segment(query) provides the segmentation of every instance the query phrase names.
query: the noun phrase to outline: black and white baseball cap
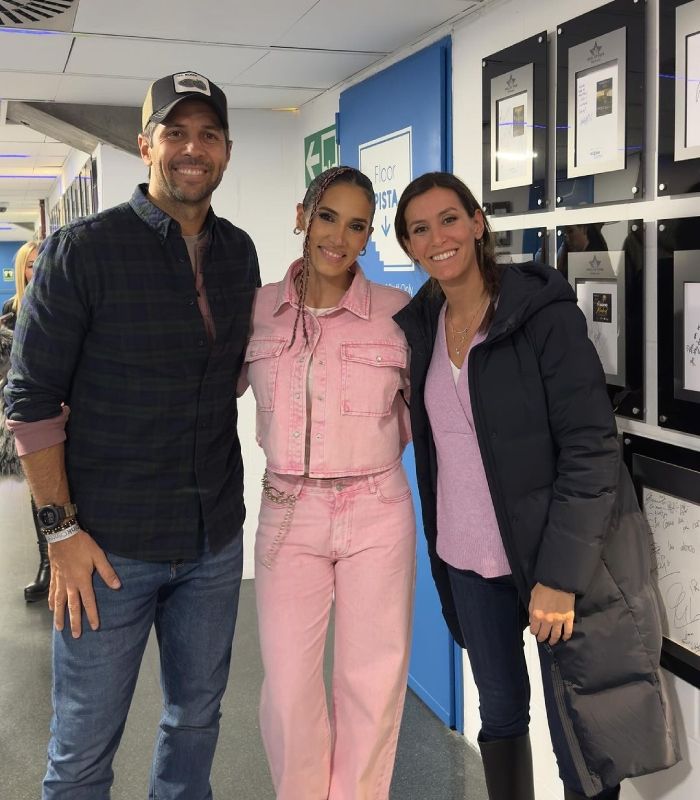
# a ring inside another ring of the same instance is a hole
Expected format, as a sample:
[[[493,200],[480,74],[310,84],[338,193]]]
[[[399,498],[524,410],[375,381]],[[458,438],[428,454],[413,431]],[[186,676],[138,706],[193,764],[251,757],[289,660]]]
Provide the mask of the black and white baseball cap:
[[[145,129],[149,122],[161,123],[178,103],[189,98],[195,98],[206,102],[214,109],[221,121],[224,128],[228,130],[227,100],[223,91],[205,77],[196,72],[188,71],[178,73],[161,78],[153,82],[149,88],[142,109],[142,129]]]

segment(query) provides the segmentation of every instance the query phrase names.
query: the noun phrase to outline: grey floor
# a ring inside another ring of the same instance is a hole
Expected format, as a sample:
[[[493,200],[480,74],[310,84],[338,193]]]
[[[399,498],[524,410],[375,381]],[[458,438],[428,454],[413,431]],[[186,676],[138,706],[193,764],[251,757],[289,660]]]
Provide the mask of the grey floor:
[[[38,800],[45,763],[45,753],[50,717],[50,616],[45,603],[26,605],[21,589],[35,574],[37,557],[26,485],[13,479],[0,480],[0,800]],[[257,702],[261,680],[252,581],[243,582],[229,689],[224,699],[221,735],[211,781],[217,800],[274,800],[274,796],[261,743],[257,718]],[[486,796],[479,758],[458,735],[446,729],[409,690],[400,736],[390,800],[484,800]],[[124,737],[116,761],[113,800],[145,799],[151,748],[158,722],[160,695],[157,652],[152,639],[147,649]]]

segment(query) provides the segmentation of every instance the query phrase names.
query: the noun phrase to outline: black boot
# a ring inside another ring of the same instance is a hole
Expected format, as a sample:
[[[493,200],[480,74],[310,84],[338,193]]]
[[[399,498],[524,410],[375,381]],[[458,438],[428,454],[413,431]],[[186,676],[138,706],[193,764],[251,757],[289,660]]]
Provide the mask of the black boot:
[[[620,785],[611,789],[608,789],[592,798],[587,798],[583,795],[574,792],[565,786],[564,789],[564,800],[614,800],[620,796]]]
[[[26,602],[35,602],[46,598],[48,594],[50,581],[50,564],[48,554],[48,545],[43,535],[38,534],[38,546],[40,558],[38,571],[35,580],[24,588],[24,596]]]
[[[489,800],[535,800],[534,792],[532,760],[529,734],[514,738],[479,742],[486,781]]]

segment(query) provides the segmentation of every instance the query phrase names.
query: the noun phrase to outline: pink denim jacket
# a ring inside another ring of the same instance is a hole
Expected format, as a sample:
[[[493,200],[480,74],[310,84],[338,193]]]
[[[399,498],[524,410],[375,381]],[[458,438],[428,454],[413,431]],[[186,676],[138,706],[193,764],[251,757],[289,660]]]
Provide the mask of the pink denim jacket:
[[[254,305],[252,331],[246,352],[241,391],[247,379],[254,392],[257,407],[256,438],[266,454],[268,470],[279,474],[304,475],[307,434],[307,376],[313,360],[309,433],[308,476],[317,479],[378,473],[397,463],[410,436],[409,410],[400,393],[408,400],[408,348],[404,335],[392,318],[411,299],[404,291],[370,282],[356,264],[353,282],[335,310],[319,317],[306,313],[309,346],[305,342],[300,319],[294,346],[289,347],[298,305],[293,279],[301,267],[301,260],[292,263],[283,281],[267,285],[257,291]]]

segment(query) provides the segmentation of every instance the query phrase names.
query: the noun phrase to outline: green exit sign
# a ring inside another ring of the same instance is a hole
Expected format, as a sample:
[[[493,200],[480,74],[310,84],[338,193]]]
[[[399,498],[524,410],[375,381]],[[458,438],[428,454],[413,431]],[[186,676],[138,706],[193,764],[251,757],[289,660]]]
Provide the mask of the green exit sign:
[[[304,142],[305,176],[305,185],[308,187],[312,180],[323,171],[338,164],[335,124],[324,129],[305,137]]]

